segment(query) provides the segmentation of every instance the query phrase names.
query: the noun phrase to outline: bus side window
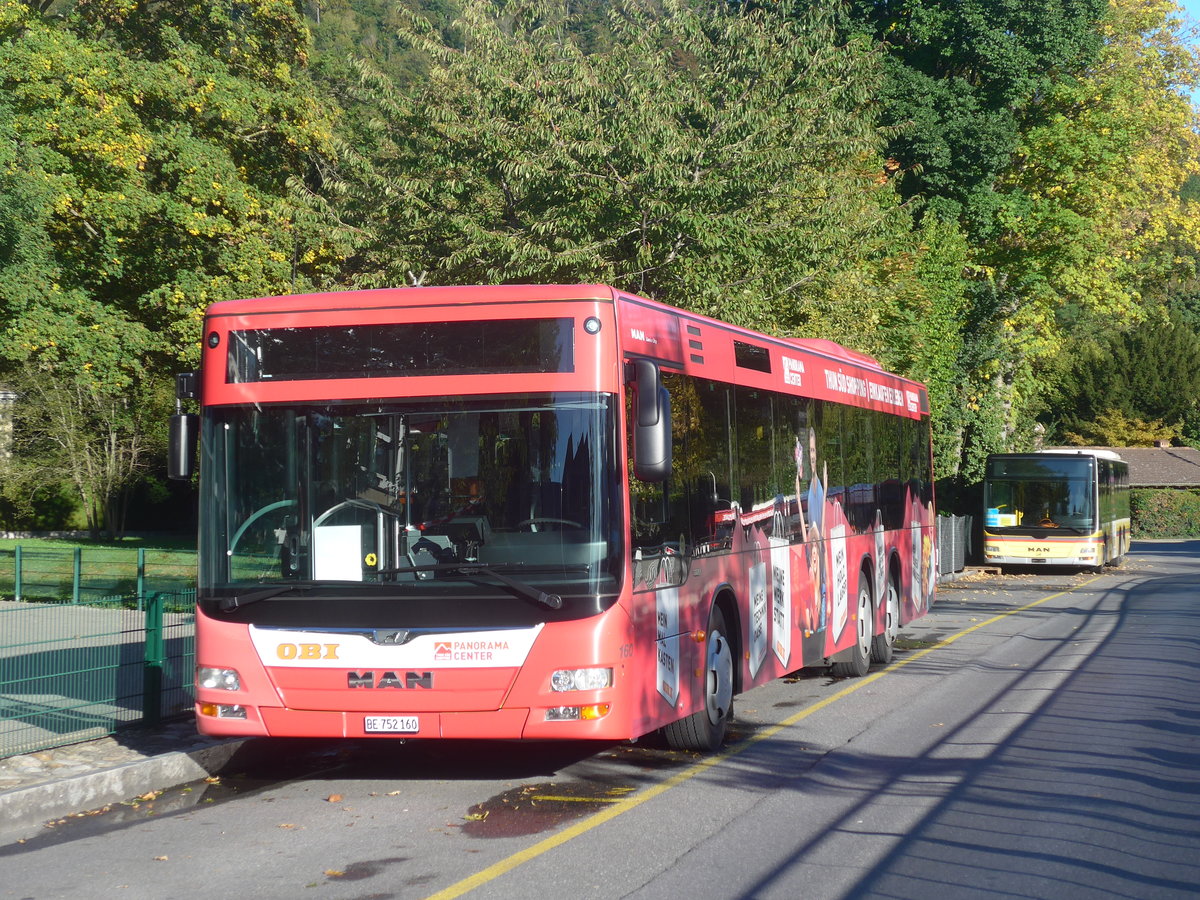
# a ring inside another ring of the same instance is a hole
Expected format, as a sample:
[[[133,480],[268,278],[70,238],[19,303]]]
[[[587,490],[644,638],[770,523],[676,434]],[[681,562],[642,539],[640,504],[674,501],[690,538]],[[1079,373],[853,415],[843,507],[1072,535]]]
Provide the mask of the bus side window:
[[[662,567],[662,556],[686,557],[690,554],[689,514],[688,499],[683,471],[676,465],[666,479],[660,482],[645,482],[633,476],[632,428],[628,446],[630,461],[629,484],[632,546],[638,559],[644,560],[643,572],[635,572],[635,583],[646,583],[645,571],[650,573],[650,583],[659,582],[664,574],[669,574],[671,582],[682,578],[682,569],[676,574],[677,566]],[[686,402],[687,391],[683,375],[663,373],[663,383],[672,399],[672,412],[674,456],[677,460],[686,458],[692,406]],[[626,391],[626,419],[634,414],[631,391]]]
[[[689,512],[689,532],[693,541],[715,549],[729,536],[734,494],[733,464],[736,428],[731,409],[732,400],[729,387],[705,380],[688,378],[684,389],[688,402],[686,466],[681,467],[679,475],[687,497]]]
[[[673,465],[671,474],[663,483],[648,483],[629,477],[632,547],[643,560],[652,560],[664,555],[686,558],[697,553],[721,549],[730,533],[732,497],[732,462],[735,439],[728,387],[677,373],[664,372],[663,383],[672,397]],[[627,391],[627,415],[632,414],[632,403]]]
[[[738,498],[743,514],[762,509],[773,504],[782,489],[774,475],[770,438],[774,428],[771,399],[767,393],[745,388],[736,388],[735,399],[737,454]]]

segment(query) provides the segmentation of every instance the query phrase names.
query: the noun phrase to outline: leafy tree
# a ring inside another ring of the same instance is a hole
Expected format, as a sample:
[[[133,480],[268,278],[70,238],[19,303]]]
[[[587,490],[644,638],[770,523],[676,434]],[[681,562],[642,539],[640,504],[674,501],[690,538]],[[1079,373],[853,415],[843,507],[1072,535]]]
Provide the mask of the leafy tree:
[[[13,499],[35,496],[66,480],[78,498],[90,535],[96,539],[102,532],[114,537],[122,536],[130,491],[152,468],[164,445],[162,422],[170,400],[162,382],[135,379],[118,390],[89,376],[87,371],[68,372],[57,366],[26,364],[11,380],[20,400],[15,409],[13,458],[3,464],[6,495]]]
[[[1200,246],[1178,235],[1172,235],[1155,249],[1157,269],[1162,275],[1144,283],[1141,290],[1142,296],[1147,305],[1165,310],[1178,316],[1192,328],[1200,330]],[[1195,216],[1200,216],[1200,202],[1190,201],[1188,211]]]
[[[962,331],[971,302],[971,285],[962,273],[969,268],[970,248],[958,225],[929,216],[918,229],[919,243],[912,249],[895,253],[888,259],[889,274],[903,290],[888,308],[881,325],[888,336],[888,348],[881,356],[888,366],[925,382],[929,390],[931,413],[938,426],[935,441],[935,472],[952,474],[958,469],[969,412],[967,395],[972,381],[963,371],[969,341]]]
[[[887,77],[882,92],[883,120],[897,129],[888,150],[901,166],[903,195],[923,201],[923,215],[958,222],[967,240],[964,271],[976,273],[966,288],[959,377],[965,380],[965,402],[949,411],[946,426],[962,436],[959,470],[969,477],[987,451],[1024,441],[1039,410],[1049,403],[1048,420],[1064,419],[1078,393],[1055,397],[1052,359],[1063,350],[1066,332],[1105,346],[1111,333],[1146,314],[1149,294],[1173,286],[1172,303],[1186,305],[1187,261],[1200,219],[1178,193],[1199,157],[1194,110],[1183,95],[1196,81],[1195,54],[1181,37],[1176,7],[1170,2],[1022,0],[865,0],[849,4],[858,25],[888,47]]]
[[[200,311],[213,300],[280,292],[310,284],[330,274],[338,256],[329,239],[296,205],[289,180],[310,170],[330,143],[329,121],[303,76],[306,31],[291,5],[277,0],[208,4],[89,0],[64,17],[42,18],[33,7],[10,1],[0,7],[0,262],[0,378],[21,384],[22,401],[17,424],[33,430],[18,437],[20,477],[72,478],[93,525],[117,511],[116,500],[132,478],[139,477],[150,441],[143,429],[162,430],[162,422],[143,418],[171,371],[198,358]],[[89,482],[59,457],[55,468],[39,464],[52,447],[70,448],[92,474]],[[87,460],[98,441],[127,461],[106,474]],[[49,399],[71,400],[73,413],[54,414]]]
[[[884,123],[897,127],[887,152],[908,172],[902,187],[905,196],[924,198],[930,211],[960,221],[973,242],[983,242],[997,234],[1005,199],[996,192],[996,180],[1006,172],[1026,123],[1037,117],[1039,100],[1061,80],[1085,67],[1099,52],[1100,39],[1094,27],[1105,11],[1106,0],[849,0],[853,22],[888,48],[887,77],[880,95]]]
[[[1200,223],[1180,201],[1180,185],[1200,167],[1200,137],[1196,110],[1178,88],[1200,82],[1200,60],[1181,40],[1174,4],[1164,0],[1113,0],[1102,28],[1105,43],[1095,66],[1075,80],[1055,83],[1044,100],[1042,122],[1027,131],[1010,172],[1000,181],[1014,199],[995,258],[996,266],[1010,273],[1015,288],[1025,300],[1020,313],[1026,332],[1053,339],[1055,322],[1093,313],[1110,319],[1140,316],[1141,285],[1155,274],[1146,255],[1171,234],[1180,235],[1194,245],[1200,237]]]
[[[1051,421],[1066,432],[1082,435],[1121,433],[1130,439],[1145,440],[1147,431],[1173,435],[1179,431],[1194,439],[1200,419],[1200,334],[1177,317],[1167,321],[1149,319],[1125,333],[1111,335],[1103,344],[1077,342],[1071,363],[1058,378],[1056,402],[1050,407]]]
[[[1160,441],[1170,442],[1181,437],[1181,427],[1167,425],[1160,420],[1147,421],[1136,417],[1130,418],[1118,410],[1110,409],[1100,413],[1093,422],[1082,423],[1080,433],[1069,431],[1065,433],[1065,444],[1080,446],[1126,447],[1153,446]]]
[[[347,153],[344,190],[355,200],[349,215],[365,237],[352,269],[358,284],[532,281],[603,281],[760,328],[844,337],[843,330],[877,341],[878,307],[870,302],[888,290],[880,270],[858,278],[859,263],[883,257],[899,214],[884,168],[868,103],[879,79],[876,58],[862,42],[837,46],[832,22],[826,15],[790,15],[790,8],[695,7],[673,0],[660,8],[630,0],[612,8],[613,46],[590,55],[583,49],[561,4],[531,0],[504,5],[470,0],[455,27],[462,50],[417,15],[410,18],[403,36],[431,61],[427,81],[413,93],[399,93],[387,79],[367,74],[369,94],[382,110],[371,160]]]
[[[196,357],[199,311],[212,300],[286,290],[323,276],[334,260],[323,235],[302,232],[287,183],[329,144],[329,124],[301,76],[304,28],[288,5],[267,0],[246,6],[114,2],[83,3],[68,24],[36,18],[21,4],[0,6],[0,92],[6,99],[8,126],[20,134],[21,173],[14,177],[18,196],[37,203],[32,217],[43,238],[37,252],[56,275],[44,289],[97,302],[150,329],[159,339],[153,350],[162,360]],[[9,326],[0,354],[13,361],[24,358],[35,335],[23,323],[38,312],[39,299],[0,298]]]
[[[918,368],[931,383],[931,399],[940,393],[946,399],[938,411],[935,433],[939,470],[963,483],[980,477],[986,453],[1001,449],[1033,424],[1028,410],[1036,405],[1038,390],[1026,345],[1042,332],[1027,332],[1018,315],[1027,304],[1013,273],[994,257],[993,248],[1007,227],[1014,199],[1003,183],[1025,132],[1042,118],[1041,102],[1057,83],[1071,78],[1096,58],[1102,42],[1094,26],[1105,10],[1106,0],[849,0],[850,28],[866,34],[886,48],[886,73],[879,99],[883,124],[891,128],[887,154],[897,162],[901,194],[917,206],[917,221],[927,236],[940,233],[928,225],[931,219],[945,223],[941,235],[957,234],[957,248],[934,250],[934,256],[958,263],[918,273],[920,288],[931,296],[954,297],[951,332],[943,328],[939,366]],[[919,302],[908,313],[920,333]],[[957,354],[951,366],[945,354],[955,347]],[[935,247],[928,236],[921,238],[921,247]],[[923,337],[924,344],[939,343],[938,338]]]

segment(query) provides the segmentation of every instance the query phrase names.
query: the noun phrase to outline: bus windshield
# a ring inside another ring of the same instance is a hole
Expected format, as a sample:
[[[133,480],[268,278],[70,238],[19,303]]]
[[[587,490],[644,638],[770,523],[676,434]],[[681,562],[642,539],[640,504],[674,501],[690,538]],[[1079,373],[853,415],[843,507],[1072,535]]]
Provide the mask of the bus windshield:
[[[1095,504],[1092,473],[1094,460],[1086,456],[1063,458],[1031,457],[1003,457],[989,460],[985,488],[986,526],[990,529],[1013,527],[1020,529],[1054,527],[1092,530],[1095,520]]]
[[[264,599],[287,591],[336,587],[339,596],[512,596],[514,585],[570,597],[618,590],[621,549],[614,520],[619,517],[613,396],[585,392],[488,398],[323,403],[213,408],[204,422],[206,462],[201,599],[255,594]]]

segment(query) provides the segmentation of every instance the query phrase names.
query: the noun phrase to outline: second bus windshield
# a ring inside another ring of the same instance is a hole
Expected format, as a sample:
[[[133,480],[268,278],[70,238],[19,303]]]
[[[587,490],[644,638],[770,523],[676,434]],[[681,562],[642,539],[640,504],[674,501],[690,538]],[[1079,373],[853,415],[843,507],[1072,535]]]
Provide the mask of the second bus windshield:
[[[992,529],[999,527],[1063,527],[1079,529],[1092,529],[1095,516],[1092,458],[1081,456],[1074,458],[1032,457],[999,458],[989,461],[985,490],[986,525]]]

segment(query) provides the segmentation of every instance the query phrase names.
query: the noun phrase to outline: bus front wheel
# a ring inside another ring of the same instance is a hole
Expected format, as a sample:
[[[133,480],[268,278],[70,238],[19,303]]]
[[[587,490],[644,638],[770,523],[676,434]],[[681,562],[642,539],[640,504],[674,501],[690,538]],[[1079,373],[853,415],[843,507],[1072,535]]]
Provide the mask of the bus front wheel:
[[[733,710],[734,670],[735,653],[728,634],[724,616],[720,608],[714,605],[710,615],[705,641],[704,688],[704,707],[693,714],[663,727],[663,735],[668,745],[674,749],[708,751],[715,751],[723,744]]]
[[[864,576],[860,574],[857,599],[855,625],[856,630],[854,647],[844,652],[848,658],[831,663],[831,673],[838,677],[863,677],[869,670],[874,632],[873,604],[870,591]]]

